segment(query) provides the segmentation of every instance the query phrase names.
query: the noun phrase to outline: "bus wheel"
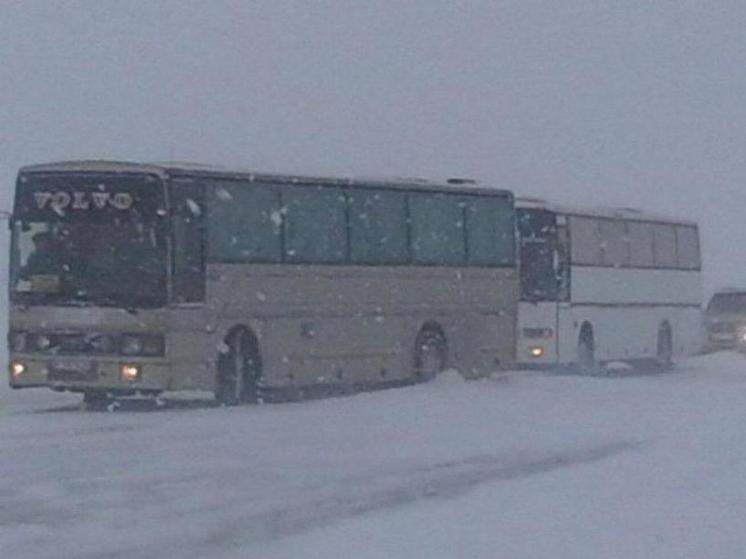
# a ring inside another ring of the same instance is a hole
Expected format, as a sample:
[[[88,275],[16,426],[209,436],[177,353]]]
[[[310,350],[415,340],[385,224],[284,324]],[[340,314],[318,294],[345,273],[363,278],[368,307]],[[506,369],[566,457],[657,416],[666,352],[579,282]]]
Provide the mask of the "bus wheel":
[[[93,391],[87,391],[83,392],[83,405],[85,410],[92,411],[99,411],[106,410],[113,400],[106,392],[98,390]]]
[[[578,367],[581,373],[590,373],[595,372],[596,368],[595,353],[595,346],[592,326],[588,323],[584,323],[581,329],[578,343],[577,358]]]
[[[671,327],[668,322],[664,322],[659,327],[657,336],[656,353],[656,361],[659,367],[663,369],[670,369],[673,364],[673,336]]]
[[[243,403],[256,403],[259,398],[259,390],[261,374],[261,362],[256,338],[246,330],[239,330],[229,337],[228,345],[228,352],[219,359],[216,398],[218,402],[224,405],[237,405]]]
[[[427,382],[435,378],[446,366],[447,350],[447,343],[443,334],[438,329],[428,328],[421,331],[418,335],[415,345],[415,370],[416,380],[420,382]]]

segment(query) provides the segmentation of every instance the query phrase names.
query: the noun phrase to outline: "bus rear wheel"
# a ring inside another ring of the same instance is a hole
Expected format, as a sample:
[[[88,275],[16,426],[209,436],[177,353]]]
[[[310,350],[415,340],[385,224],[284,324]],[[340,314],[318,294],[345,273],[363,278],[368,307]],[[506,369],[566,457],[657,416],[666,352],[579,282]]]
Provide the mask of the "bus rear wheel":
[[[257,403],[260,398],[259,390],[261,383],[261,361],[256,338],[249,332],[245,330],[239,330],[229,337],[227,353],[221,356],[219,360],[216,393],[216,399],[220,404],[232,406],[247,403]]]
[[[420,332],[417,338],[415,345],[415,372],[416,380],[420,382],[427,382],[433,380],[441,371],[445,369],[447,354],[447,343],[443,334],[439,331],[435,329],[425,329]]]
[[[577,357],[578,367],[581,373],[588,374],[592,373],[596,371],[597,365],[595,358],[595,348],[594,337],[592,328],[589,323],[584,323],[581,330],[578,342]]]
[[[115,400],[104,391],[96,390],[87,390],[83,392],[83,405],[85,410],[92,411],[99,411],[106,410],[110,404]]]
[[[87,411],[116,411],[119,407],[119,403],[115,397],[107,393],[100,390],[86,390],[83,394],[83,409]]]
[[[669,323],[667,321],[660,325],[658,330],[656,348],[656,360],[657,364],[661,369],[668,370],[673,366],[673,334]]]

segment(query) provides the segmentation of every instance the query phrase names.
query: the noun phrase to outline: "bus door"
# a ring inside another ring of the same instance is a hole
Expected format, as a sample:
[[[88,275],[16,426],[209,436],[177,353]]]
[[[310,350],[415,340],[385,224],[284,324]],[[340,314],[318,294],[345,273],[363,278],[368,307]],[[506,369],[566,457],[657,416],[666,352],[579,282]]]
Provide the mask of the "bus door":
[[[521,299],[519,313],[519,340],[518,355],[519,361],[540,364],[555,363],[558,357],[557,350],[558,304],[561,287],[560,277],[565,259],[559,246],[557,216],[552,212],[541,209],[518,209],[518,222],[520,245],[520,285]]]

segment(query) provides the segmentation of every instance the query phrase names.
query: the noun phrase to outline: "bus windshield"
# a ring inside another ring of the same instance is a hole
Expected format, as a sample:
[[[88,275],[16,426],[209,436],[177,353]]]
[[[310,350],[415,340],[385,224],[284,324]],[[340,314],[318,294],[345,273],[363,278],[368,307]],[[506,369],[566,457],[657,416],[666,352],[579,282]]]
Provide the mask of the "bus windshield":
[[[554,214],[540,210],[530,210],[522,209],[517,211],[520,243],[520,254],[521,268],[520,275],[521,301],[557,301],[560,286],[558,276],[556,259],[557,243],[557,231]]]
[[[17,189],[12,231],[10,296],[14,302],[31,305],[90,305],[132,308],[162,306],[166,299],[166,257],[165,224],[158,214],[163,214],[163,187],[156,177],[140,175],[110,175],[104,176],[58,174],[22,177]]]
[[[708,311],[714,313],[741,313],[746,312],[746,292],[732,292],[730,293],[718,293],[713,296],[708,306]]]

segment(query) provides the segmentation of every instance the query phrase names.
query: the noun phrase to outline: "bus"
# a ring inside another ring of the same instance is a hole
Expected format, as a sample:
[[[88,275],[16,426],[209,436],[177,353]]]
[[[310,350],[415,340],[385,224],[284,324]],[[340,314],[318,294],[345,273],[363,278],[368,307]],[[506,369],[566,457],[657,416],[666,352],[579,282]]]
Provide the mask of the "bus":
[[[193,165],[80,161],[28,166],[19,171],[11,220],[9,343],[11,388],[42,387],[83,393],[85,402],[99,403],[121,395],[147,395],[180,390],[210,391],[223,404],[290,399],[426,381],[445,368],[455,367],[468,379],[514,364],[518,291],[513,198],[511,192],[452,181],[346,179],[254,173]]]
[[[694,222],[645,213],[631,209],[596,209],[561,207],[538,199],[518,198],[516,202],[520,266],[520,292],[517,361],[523,367],[567,366],[594,372],[608,365],[651,365],[668,368],[675,357],[696,353],[701,348],[701,267],[698,225]]]

